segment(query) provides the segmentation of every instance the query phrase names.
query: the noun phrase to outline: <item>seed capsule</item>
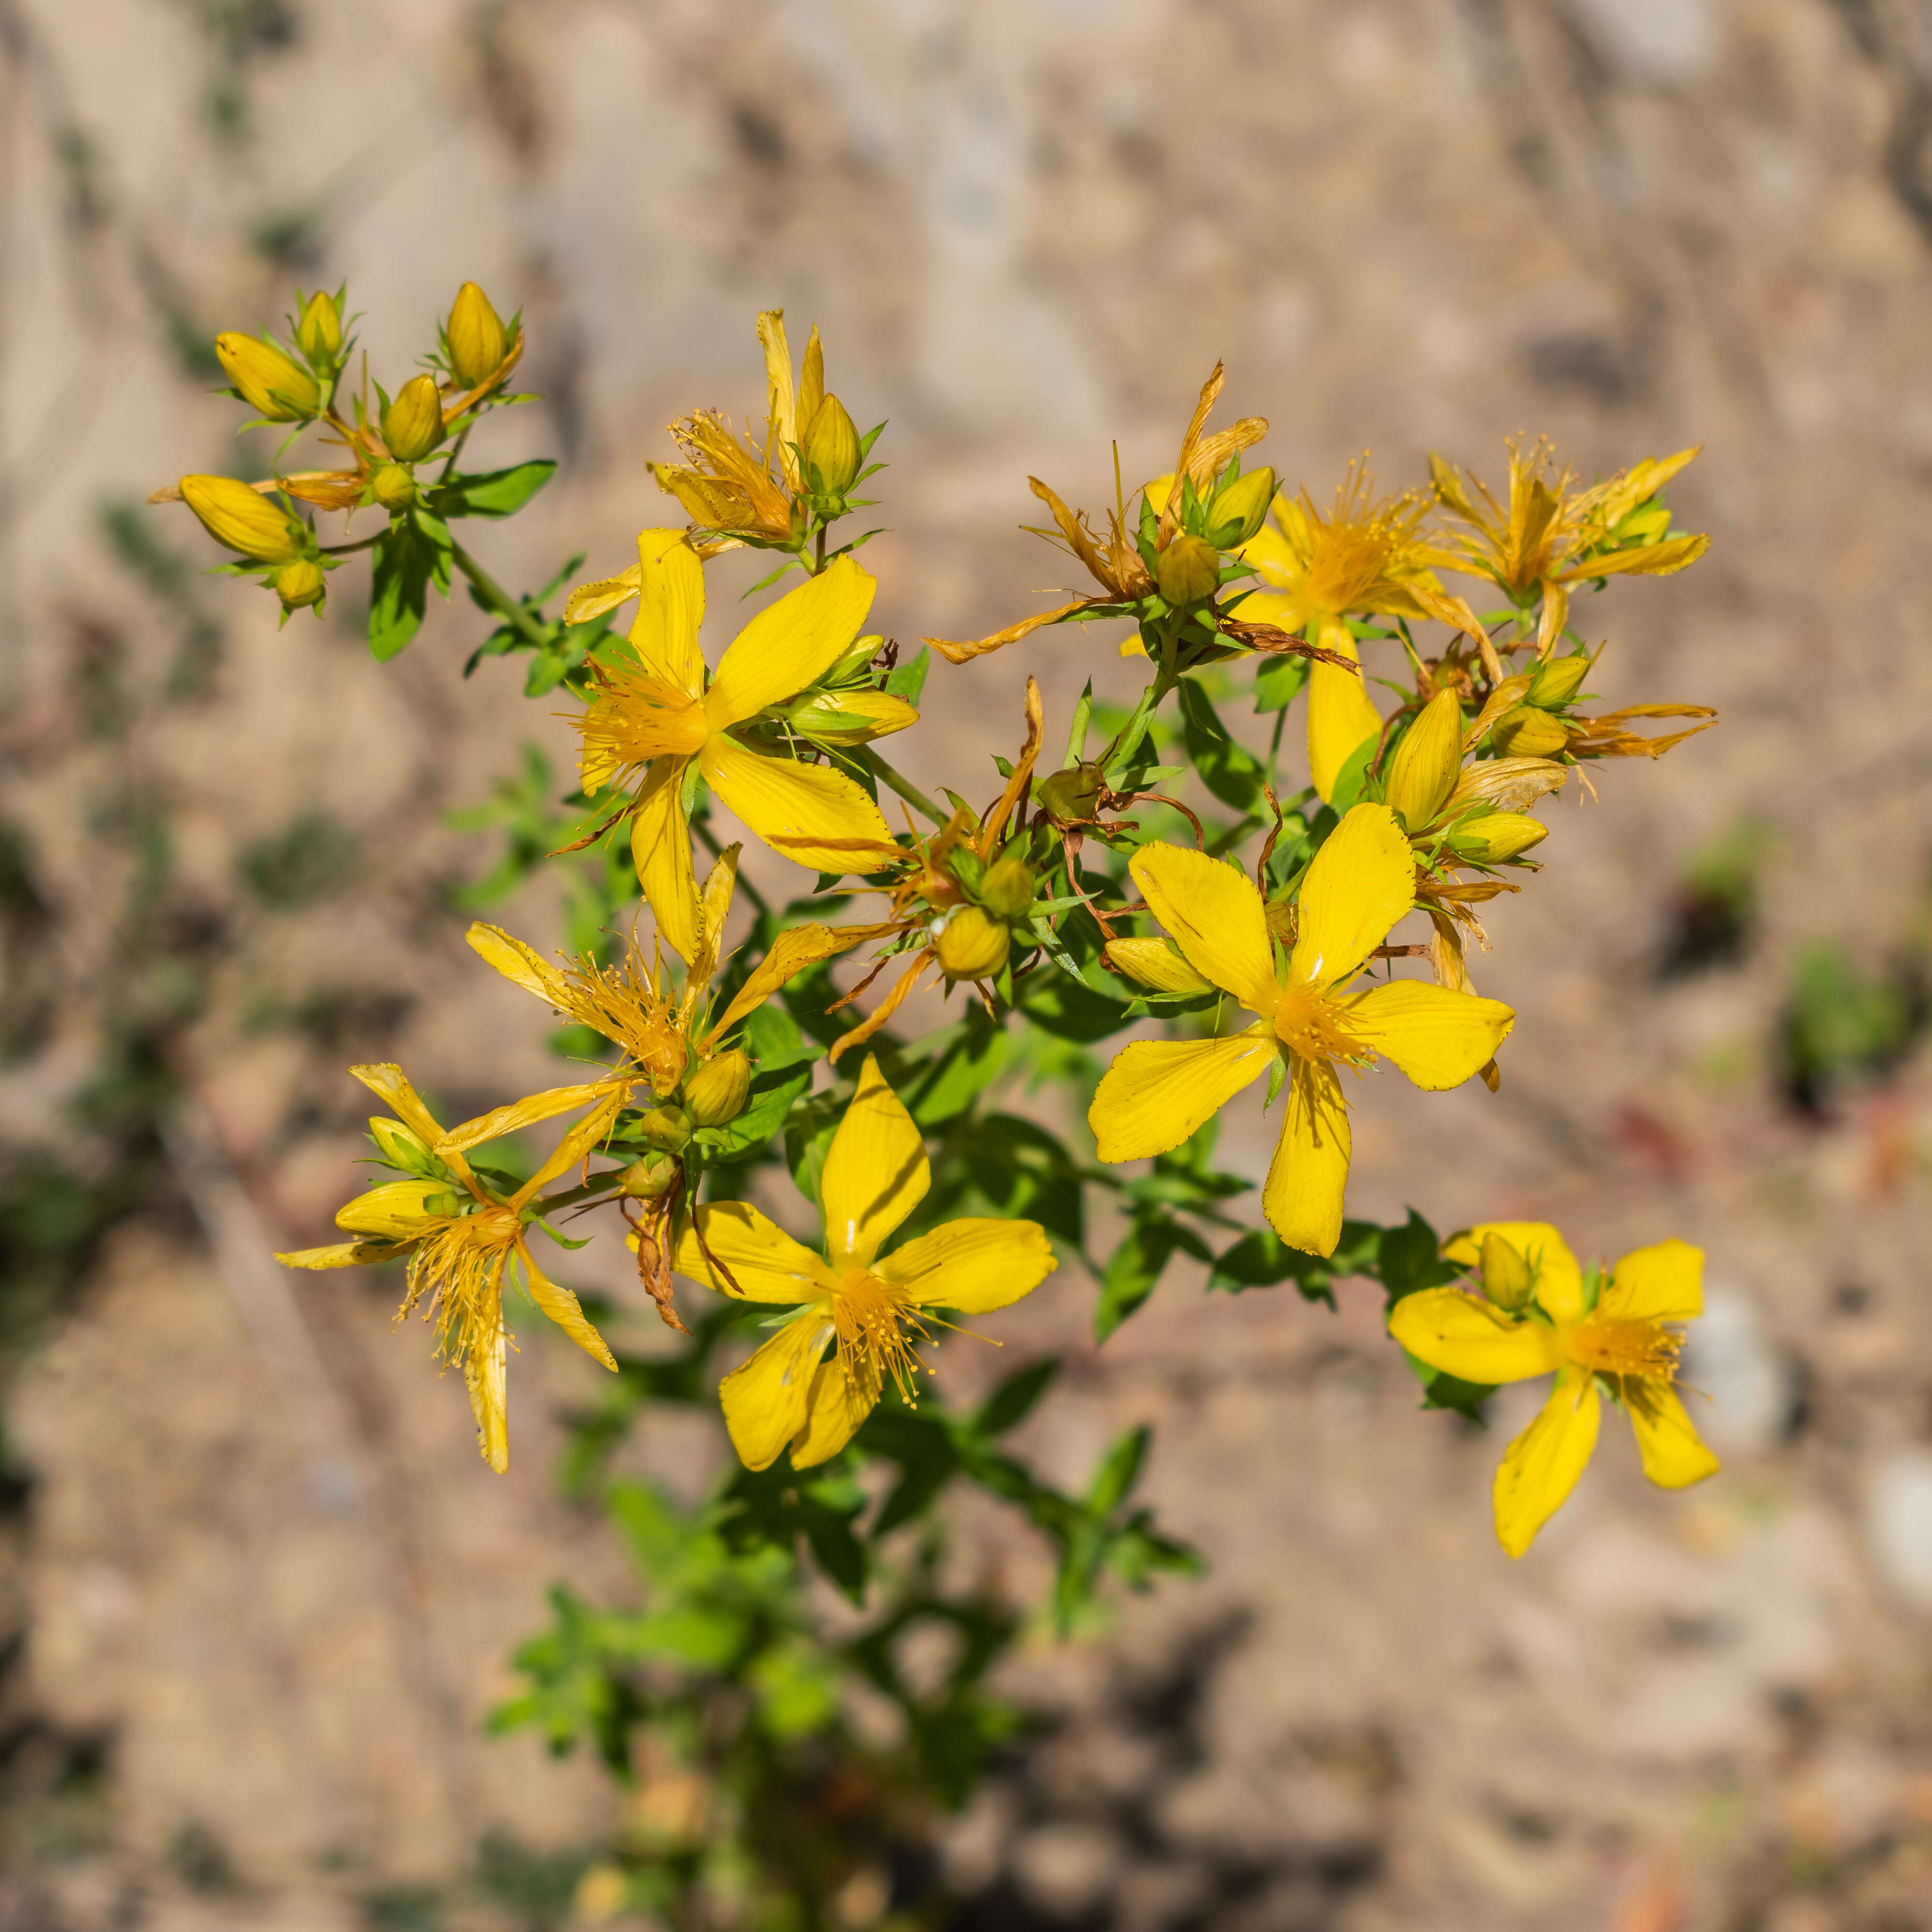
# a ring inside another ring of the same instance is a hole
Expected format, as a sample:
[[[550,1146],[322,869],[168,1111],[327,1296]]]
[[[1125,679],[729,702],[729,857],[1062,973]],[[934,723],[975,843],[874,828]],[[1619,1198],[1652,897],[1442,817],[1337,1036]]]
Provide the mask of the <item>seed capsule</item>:
[[[997,861],[986,873],[979,890],[979,900],[986,910],[1001,920],[1018,919],[1033,906],[1037,883],[1035,874],[1022,860],[1009,856]]]
[[[1099,808],[1103,784],[1102,770],[1096,763],[1072,765],[1051,775],[1039,785],[1036,795],[1040,805],[1056,826],[1093,820]]]
[[[618,1181],[619,1192],[631,1198],[658,1200],[670,1190],[678,1177],[679,1163],[669,1154],[654,1153],[642,1156],[623,1170]]]

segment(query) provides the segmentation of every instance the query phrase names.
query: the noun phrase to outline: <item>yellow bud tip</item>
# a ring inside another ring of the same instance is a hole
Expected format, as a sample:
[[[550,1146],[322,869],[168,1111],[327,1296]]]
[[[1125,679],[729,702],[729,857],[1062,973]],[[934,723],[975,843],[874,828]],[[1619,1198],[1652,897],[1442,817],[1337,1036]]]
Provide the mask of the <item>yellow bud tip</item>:
[[[297,346],[313,364],[326,368],[340,352],[343,338],[340,309],[335,298],[320,290],[308,299],[296,327]]]
[[[392,463],[379,465],[370,478],[371,491],[379,505],[392,510],[405,509],[416,500],[417,491],[412,471],[404,464]]]
[[[807,481],[818,495],[842,496],[856,480],[863,460],[860,435],[850,416],[835,394],[824,398],[803,430],[800,452],[807,468]]]
[[[1460,768],[1462,724],[1460,702],[1454,691],[1444,689],[1422,710],[1390,757],[1387,776],[1385,800],[1412,835],[1420,833],[1433,820],[1449,797]]]
[[[937,940],[936,950],[942,970],[952,980],[980,980],[998,973],[1005,964],[1010,950],[1011,934],[1006,926],[977,906],[968,904],[952,913]]]
[[[1009,920],[1019,917],[1033,906],[1037,882],[1034,871],[1020,860],[1010,856],[1000,859],[986,872],[977,894],[981,904],[997,918]]]
[[[506,326],[478,284],[466,280],[459,290],[453,304],[446,332],[446,346],[452,374],[465,388],[476,388],[488,381],[500,369],[508,348]]]
[[[382,437],[392,457],[399,463],[412,463],[428,455],[442,438],[441,400],[435,379],[427,373],[411,379],[383,412],[381,423]]]
[[[319,561],[301,557],[280,566],[271,580],[286,611],[321,605],[326,591],[325,573]]]
[[[237,479],[216,476],[188,476],[180,479],[180,494],[212,537],[227,548],[260,562],[284,563],[304,555],[307,534],[276,503]]]
[[[268,421],[295,422],[312,417],[321,406],[321,390],[314,375],[276,346],[232,331],[217,336],[215,355],[240,396]]]
[[[1216,493],[1209,506],[1205,534],[1208,542],[1222,550],[1234,550],[1256,536],[1265,519],[1276,490],[1276,477],[1272,468],[1264,466],[1246,472],[1223,484]]]
[[[1211,596],[1219,586],[1219,556],[1214,546],[1203,538],[1183,532],[1177,534],[1158,555],[1155,578],[1161,595],[1169,604],[1178,607],[1199,602]]]
[[[734,1048],[712,1057],[701,1064],[686,1082],[683,1097],[683,1107],[693,1123],[700,1127],[718,1127],[736,1118],[743,1110],[748,1096],[752,1066],[746,1052]]]

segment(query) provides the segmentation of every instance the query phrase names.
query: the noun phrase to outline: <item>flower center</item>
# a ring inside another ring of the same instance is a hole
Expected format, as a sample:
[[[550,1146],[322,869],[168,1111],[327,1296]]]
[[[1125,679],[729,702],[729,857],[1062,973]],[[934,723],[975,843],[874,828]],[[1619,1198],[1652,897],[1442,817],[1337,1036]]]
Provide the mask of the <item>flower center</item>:
[[[1684,1338],[1653,1321],[1592,1318],[1572,1330],[1568,1345],[1571,1359],[1598,1373],[1616,1377],[1634,1377],[1672,1381]]]
[[[1368,1050],[1348,1030],[1345,1010],[1311,983],[1292,981],[1282,988],[1272,1018],[1276,1036],[1290,1050],[1307,1060],[1340,1060],[1361,1064],[1369,1059]]]
[[[920,1364],[914,1348],[928,1333],[905,1294],[868,1270],[852,1270],[844,1275],[833,1292],[831,1306],[841,1370],[867,1402],[877,1400],[887,1372],[908,1406],[916,1402],[912,1378]]]

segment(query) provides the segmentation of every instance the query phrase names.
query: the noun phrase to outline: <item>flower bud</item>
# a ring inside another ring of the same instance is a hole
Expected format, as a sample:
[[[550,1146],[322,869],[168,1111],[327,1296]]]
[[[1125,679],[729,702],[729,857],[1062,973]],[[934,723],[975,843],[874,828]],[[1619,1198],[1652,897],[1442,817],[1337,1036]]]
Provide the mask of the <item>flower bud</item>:
[[[322,565],[316,560],[304,557],[296,559],[278,567],[270,580],[286,612],[321,604],[326,593],[326,577]]]
[[[1526,1310],[1533,1299],[1534,1280],[1527,1259],[1500,1235],[1492,1231],[1484,1234],[1480,1252],[1479,1271],[1485,1297],[1495,1306],[1514,1313]]]
[[[980,904],[989,912],[1001,920],[1012,920],[1026,914],[1033,905],[1036,887],[1036,875],[1031,868],[1017,857],[1008,856],[999,860],[986,872],[977,894]]]
[[[294,422],[308,419],[316,412],[322,401],[321,390],[314,375],[274,345],[236,332],[224,332],[215,339],[216,356],[239,394],[263,417],[273,422]]]
[[[404,464],[393,462],[378,465],[370,478],[370,488],[377,503],[392,511],[407,508],[417,500],[417,490],[412,471]]]
[[[693,1122],[700,1128],[724,1126],[743,1112],[749,1093],[752,1064],[742,1049],[730,1048],[706,1060],[686,1081],[683,1096],[684,1107]]]
[[[830,496],[842,496],[855,481],[863,462],[860,435],[848,412],[835,395],[826,394],[804,429],[800,442],[800,454],[809,473],[815,472],[818,493]]]
[[[1254,537],[1265,520],[1277,485],[1274,471],[1265,466],[1223,482],[1211,500],[1208,512],[1206,535],[1208,542],[1222,550],[1234,550]]]
[[[1410,727],[1388,761],[1384,800],[1412,835],[1420,833],[1434,820],[1450,795],[1461,766],[1462,724],[1460,702],[1454,690],[1444,690],[1430,701]]]
[[[1498,752],[1504,756],[1551,758],[1562,752],[1568,744],[1569,734],[1562,722],[1548,712],[1531,706],[1519,705],[1504,716],[1494,727],[1490,736]]]
[[[1210,596],[1220,585],[1219,556],[1215,546],[1202,538],[1183,532],[1176,533],[1166,548],[1157,554],[1155,576],[1161,596],[1171,604],[1178,607],[1199,602]]]
[[[213,537],[225,546],[256,561],[268,563],[285,562],[304,554],[307,547],[307,534],[278,504],[237,479],[214,476],[189,476],[180,479],[181,496]]]
[[[1516,856],[1540,842],[1547,835],[1548,826],[1532,816],[1523,813],[1496,812],[1480,818],[1456,830],[1447,842],[1454,854],[1479,863],[1496,864]]]
[[[682,1108],[672,1103],[662,1103],[653,1108],[631,1129],[634,1136],[654,1150],[670,1154],[681,1152],[691,1138],[692,1121]]]
[[[619,1191],[628,1198],[646,1200],[658,1200],[670,1192],[679,1177],[680,1165],[673,1156],[663,1153],[653,1153],[642,1156],[623,1169],[618,1180]]]
[[[475,388],[486,382],[499,370],[506,352],[508,338],[505,326],[478,285],[466,280],[458,292],[444,334],[452,373],[465,388]]]
[[[908,727],[918,721],[919,712],[906,700],[877,689],[860,688],[841,692],[814,692],[778,710],[796,734],[824,745],[844,747],[860,745]]]
[[[393,1166],[418,1174],[429,1174],[436,1172],[436,1165],[428,1144],[416,1134],[400,1122],[386,1116],[371,1117],[369,1124],[371,1136],[385,1160]]]
[[[883,634],[869,634],[856,638],[818,680],[820,686],[834,687],[856,678],[867,671],[886,641]]]
[[[1568,702],[1578,690],[1591,665],[1592,659],[1586,656],[1575,655],[1547,658],[1535,668],[1526,700],[1540,706],[1554,707]]]
[[[1071,765],[1050,776],[1037,787],[1036,797],[1053,823],[1059,826],[1093,820],[1099,810],[1104,783],[1103,774],[1098,763]]]
[[[959,908],[951,914],[937,940],[938,957],[944,973],[951,980],[979,980],[997,974],[1006,962],[1012,940],[1008,927],[976,905],[967,904]]]
[[[382,436],[392,457],[401,463],[412,463],[428,454],[442,439],[443,429],[440,398],[434,376],[425,373],[411,379],[383,412],[381,421]]]
[[[455,1216],[461,1205],[460,1197],[443,1181],[433,1178],[419,1178],[378,1184],[344,1206],[335,1216],[336,1226],[346,1232],[394,1240],[412,1238],[424,1232],[422,1223],[428,1220]]]
[[[297,346],[316,369],[332,370],[343,340],[342,318],[338,298],[320,290],[305,304],[296,329]]]

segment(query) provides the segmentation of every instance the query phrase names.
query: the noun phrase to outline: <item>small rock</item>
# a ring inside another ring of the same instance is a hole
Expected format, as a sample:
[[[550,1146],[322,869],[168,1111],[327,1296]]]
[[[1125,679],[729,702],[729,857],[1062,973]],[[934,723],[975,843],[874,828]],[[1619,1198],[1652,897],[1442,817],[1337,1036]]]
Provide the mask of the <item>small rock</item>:
[[[1895,1449],[1882,1456],[1873,1470],[1866,1500],[1864,1528],[1868,1553],[1880,1582],[1899,1602],[1913,1610],[1932,1611],[1932,1449],[1916,1446]]]
[[[1123,1847],[1112,1834],[1094,1827],[1072,1822],[1047,1825],[1028,1834],[1016,1847],[1012,1866],[1018,1885],[1030,1903],[1051,1917],[1075,1918],[1090,1910],[1105,1898],[1125,1859]]]
[[[1701,1392],[1708,1402],[1690,1396],[1693,1420],[1721,1455],[1761,1454],[1775,1447],[1791,1423],[1798,1393],[1792,1369],[1767,1332],[1756,1297],[1735,1283],[1720,1280],[1706,1284],[1703,1315],[1688,1328],[1680,1378],[1688,1390]]]

